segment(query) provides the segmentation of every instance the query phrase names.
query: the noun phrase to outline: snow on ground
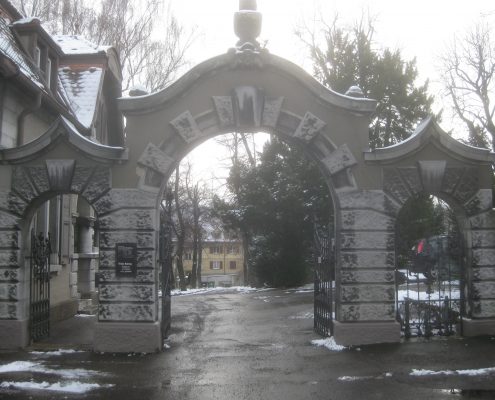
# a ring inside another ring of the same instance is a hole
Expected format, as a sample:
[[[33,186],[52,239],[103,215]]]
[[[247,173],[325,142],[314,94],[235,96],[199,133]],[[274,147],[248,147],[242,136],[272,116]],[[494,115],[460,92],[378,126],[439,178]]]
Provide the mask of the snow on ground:
[[[312,344],[316,346],[322,346],[332,351],[341,351],[347,348],[347,347],[340,345],[338,345],[335,341],[333,337],[326,337],[328,338],[312,340],[311,343]]]
[[[307,311],[309,312],[305,312],[299,313],[293,316],[289,316],[289,319],[314,319],[314,312],[312,311]]]
[[[95,383],[86,383],[74,381],[69,382],[65,383],[57,382],[51,384],[47,382],[35,382],[31,381],[17,382],[0,382],[0,388],[4,388],[6,389],[11,388],[31,390],[44,390],[62,392],[78,394],[83,394],[95,389],[102,388],[108,388],[115,385],[102,385]]]
[[[44,356],[58,356],[62,355],[79,353],[83,353],[85,351],[80,350],[68,349],[58,349],[60,350],[42,352],[44,351],[33,351],[29,353],[33,355]]]
[[[185,291],[181,291],[177,289],[171,291],[171,296],[179,296],[200,294],[209,293],[221,292],[230,291],[235,291],[239,293],[246,293],[262,291],[267,290],[271,290],[271,288],[262,288],[262,289],[243,286],[237,286],[233,287],[220,287],[208,288],[188,289]]]
[[[45,381],[37,382],[33,379],[30,381],[16,381],[10,380],[1,382],[0,387],[5,389],[36,390],[42,390],[63,392],[72,393],[83,393],[100,388],[112,387],[114,385],[102,385],[95,383],[81,382],[80,379],[85,380],[108,375],[105,373],[87,369],[62,369],[52,368],[48,366],[42,361],[35,362],[29,361],[16,361],[6,364],[0,366],[0,376],[3,374],[11,374],[28,372],[32,374],[41,374],[59,378],[60,382],[50,383]],[[40,352],[34,352],[36,355]]]
[[[460,299],[460,291],[456,289],[451,291],[447,290],[439,290],[441,291],[436,290],[432,293],[428,294],[426,291],[404,290],[398,290],[398,301],[403,301],[407,298],[414,300],[421,300],[426,301],[430,299],[432,301],[437,301],[440,299],[444,299],[447,295],[451,299]]]
[[[495,366],[490,368],[471,369],[461,370],[441,370],[437,371],[420,369],[413,369],[410,375],[413,376],[423,376],[446,375],[457,375],[474,376],[487,375],[495,372]]]

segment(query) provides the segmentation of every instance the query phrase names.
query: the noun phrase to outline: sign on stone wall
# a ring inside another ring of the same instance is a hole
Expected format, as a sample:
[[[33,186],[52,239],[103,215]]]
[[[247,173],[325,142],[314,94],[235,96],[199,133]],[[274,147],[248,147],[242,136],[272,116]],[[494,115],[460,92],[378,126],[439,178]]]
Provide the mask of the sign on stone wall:
[[[116,243],[116,274],[119,276],[130,276],[135,277],[137,274],[137,243]]]

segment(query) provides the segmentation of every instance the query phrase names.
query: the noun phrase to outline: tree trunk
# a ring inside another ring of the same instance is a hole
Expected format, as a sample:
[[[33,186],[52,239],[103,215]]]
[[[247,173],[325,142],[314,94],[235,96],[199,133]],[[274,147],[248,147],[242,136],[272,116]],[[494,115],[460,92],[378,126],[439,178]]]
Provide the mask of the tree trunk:
[[[175,186],[174,195],[175,206],[176,210],[178,223],[177,240],[177,248],[176,253],[177,269],[179,277],[179,284],[181,292],[186,290],[186,283],[183,265],[184,242],[185,240],[185,226],[183,218],[182,211],[180,207],[179,194],[179,180],[180,176],[179,171],[179,167],[177,167],[176,170]]]

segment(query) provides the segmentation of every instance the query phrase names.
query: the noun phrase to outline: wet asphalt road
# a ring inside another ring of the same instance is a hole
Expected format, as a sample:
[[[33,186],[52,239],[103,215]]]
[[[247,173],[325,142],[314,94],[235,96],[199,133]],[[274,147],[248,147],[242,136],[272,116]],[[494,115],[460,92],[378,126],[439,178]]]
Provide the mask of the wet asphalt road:
[[[252,293],[218,293],[173,297],[173,328],[167,344],[170,348],[159,354],[148,355],[134,354],[127,355],[97,354],[86,352],[58,355],[38,354],[26,351],[0,353],[0,382],[28,382],[66,385],[75,382],[82,384],[97,384],[101,386],[83,394],[38,390],[15,389],[5,384],[0,389],[0,399],[128,399],[199,400],[268,399],[273,400],[316,399],[335,400],[358,399],[495,399],[495,370],[482,375],[472,376],[455,374],[443,375],[410,376],[412,369],[445,370],[463,370],[495,367],[495,338],[464,339],[454,338],[425,341],[417,340],[401,344],[369,346],[344,350],[339,352],[312,345],[311,340],[319,338],[312,332],[312,293],[298,293],[294,291],[271,290]],[[32,362],[41,367],[21,372],[2,372],[2,367],[14,361]]]

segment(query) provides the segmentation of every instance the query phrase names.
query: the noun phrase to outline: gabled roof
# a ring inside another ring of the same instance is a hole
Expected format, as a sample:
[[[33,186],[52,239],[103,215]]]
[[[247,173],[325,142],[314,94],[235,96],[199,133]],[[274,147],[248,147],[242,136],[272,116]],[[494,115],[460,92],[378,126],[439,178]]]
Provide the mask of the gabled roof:
[[[447,133],[434,121],[433,117],[430,116],[421,122],[411,136],[405,140],[394,145],[365,152],[364,155],[365,161],[370,162],[384,163],[385,164],[394,162],[419,151],[429,143],[433,143],[442,148],[453,157],[468,160],[480,162],[491,163],[495,162],[495,154],[488,149],[473,147],[460,142],[452,137]]]
[[[70,146],[88,158],[103,163],[121,162],[128,160],[128,149],[121,147],[115,147],[103,145],[92,141],[81,135],[76,128],[70,121],[63,117],[59,117],[44,134],[33,141],[19,147],[8,149],[0,149],[0,163],[7,164],[25,162],[38,158],[41,153],[56,146],[60,142],[64,141]]]
[[[79,122],[88,130],[93,125],[94,119],[97,112],[97,106],[100,93],[102,89],[104,74],[103,68],[84,65],[67,65],[60,68],[58,72],[60,81],[69,102],[70,107]]]

